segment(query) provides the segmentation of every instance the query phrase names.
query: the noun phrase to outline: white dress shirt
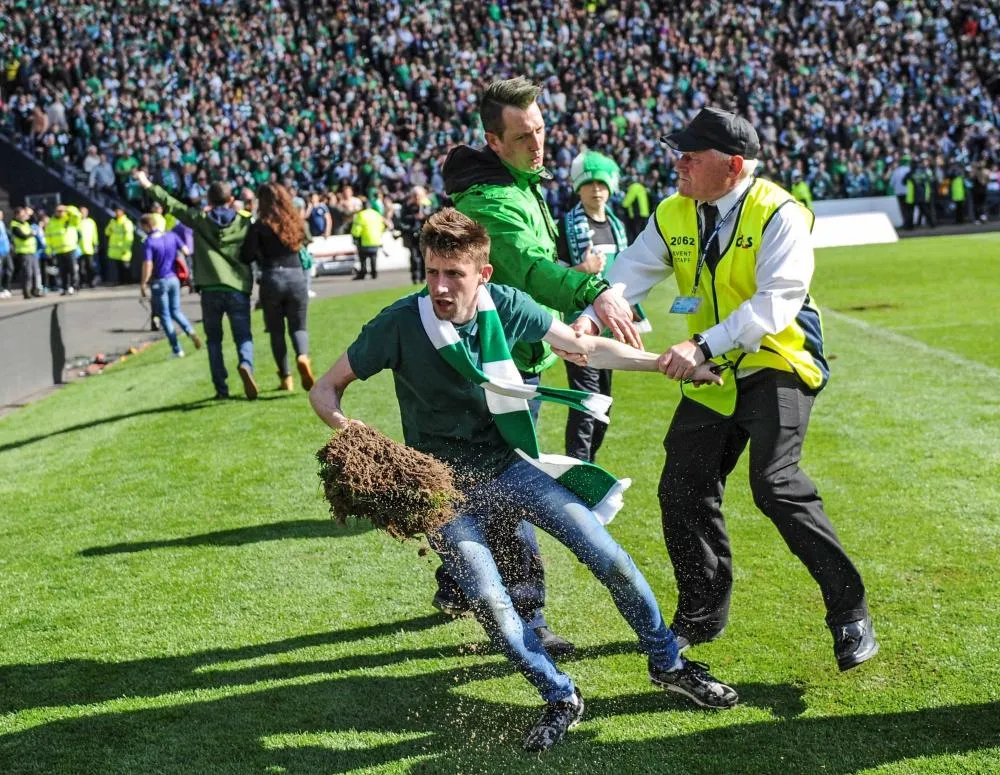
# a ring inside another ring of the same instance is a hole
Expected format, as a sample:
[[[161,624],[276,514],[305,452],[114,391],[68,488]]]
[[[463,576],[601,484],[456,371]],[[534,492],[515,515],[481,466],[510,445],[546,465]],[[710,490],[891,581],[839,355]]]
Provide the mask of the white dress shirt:
[[[756,259],[756,292],[719,323],[701,333],[713,354],[718,355],[735,348],[748,352],[757,352],[765,335],[778,333],[792,323],[806,298],[814,267],[813,247],[807,222],[788,205],[778,210],[765,229]],[[669,251],[657,227],[654,212],[643,231],[632,244],[618,255],[607,277],[609,282],[620,289],[630,305],[641,303],[655,285],[673,273]],[[748,179],[712,203],[718,208],[720,221],[732,209],[752,180]],[[723,224],[717,237],[722,253],[729,244],[738,215],[734,211]],[[582,313],[602,327],[591,305]],[[682,288],[681,295],[689,295],[691,288]],[[751,372],[740,370],[738,377]]]

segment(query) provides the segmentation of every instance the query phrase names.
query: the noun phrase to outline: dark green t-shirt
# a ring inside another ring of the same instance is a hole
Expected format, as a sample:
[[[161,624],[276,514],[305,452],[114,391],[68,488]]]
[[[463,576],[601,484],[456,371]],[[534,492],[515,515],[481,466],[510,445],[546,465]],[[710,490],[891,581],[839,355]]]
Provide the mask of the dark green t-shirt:
[[[403,298],[383,310],[365,326],[347,352],[352,371],[363,381],[385,369],[392,369],[406,445],[449,463],[458,474],[470,474],[480,478],[491,478],[498,475],[518,457],[502,437],[487,406],[484,389],[461,376],[439,355],[424,331],[418,310],[417,293]],[[552,316],[523,292],[507,286],[488,284],[488,288],[495,305],[510,348],[516,341],[539,342],[552,325]],[[480,364],[480,350],[477,326],[475,320],[455,328],[468,347],[475,363]]]

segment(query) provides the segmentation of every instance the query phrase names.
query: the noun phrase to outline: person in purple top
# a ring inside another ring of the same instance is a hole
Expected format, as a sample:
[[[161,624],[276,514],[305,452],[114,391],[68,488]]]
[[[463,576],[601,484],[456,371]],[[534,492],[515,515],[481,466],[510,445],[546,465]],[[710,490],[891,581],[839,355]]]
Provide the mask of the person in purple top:
[[[140,287],[140,293],[144,297],[151,291],[155,316],[159,317],[162,328],[168,339],[175,357],[184,357],[184,352],[180,345],[174,324],[175,323],[190,337],[196,349],[202,348],[202,341],[180,308],[180,283],[175,268],[175,262],[187,275],[187,266],[183,256],[189,252],[182,238],[172,231],[163,233],[154,215],[146,214],[140,220],[140,225],[149,235],[144,244],[144,256]]]

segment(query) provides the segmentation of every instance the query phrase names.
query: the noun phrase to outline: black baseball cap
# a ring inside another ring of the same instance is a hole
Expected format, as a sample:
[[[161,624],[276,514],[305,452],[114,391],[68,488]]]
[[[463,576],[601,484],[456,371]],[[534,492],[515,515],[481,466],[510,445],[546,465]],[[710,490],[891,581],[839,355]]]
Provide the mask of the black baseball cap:
[[[738,155],[750,160],[757,159],[760,151],[760,142],[756,131],[747,120],[733,113],[712,107],[708,107],[701,110],[689,123],[685,128],[662,137],[662,141],[675,150],[684,153],[712,149],[731,155]]]

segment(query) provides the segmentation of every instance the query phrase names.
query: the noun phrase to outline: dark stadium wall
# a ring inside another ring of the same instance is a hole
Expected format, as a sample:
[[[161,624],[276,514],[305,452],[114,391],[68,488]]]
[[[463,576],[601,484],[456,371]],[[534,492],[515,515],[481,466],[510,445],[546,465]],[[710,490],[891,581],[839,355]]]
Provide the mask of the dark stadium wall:
[[[55,297],[13,312],[0,311],[0,339],[6,343],[2,350],[4,367],[0,372],[0,407],[7,408],[20,405],[28,398],[51,386],[63,383],[66,360],[66,346],[64,340],[66,305],[58,302]]]
[[[111,215],[86,192],[73,186],[35,160],[26,156],[13,146],[6,137],[0,136],[0,186],[7,192],[9,206],[14,207],[23,205],[26,196],[54,193],[60,194],[62,203],[88,207],[92,216],[97,222],[101,235]]]
[[[0,341],[7,343],[3,350],[3,367],[0,371],[0,407],[16,405],[26,397],[52,385],[62,384],[67,353],[64,334],[82,323],[74,318],[84,314],[83,306],[62,304],[57,297],[51,297],[16,312],[0,311]],[[22,205],[26,196],[59,193],[62,203],[86,206],[96,221],[101,235],[112,214],[85,192],[71,185],[33,159],[24,155],[0,134],[0,200],[7,196],[7,206],[0,202],[6,218],[12,217],[11,208]],[[134,251],[141,250],[141,241],[136,238]]]

